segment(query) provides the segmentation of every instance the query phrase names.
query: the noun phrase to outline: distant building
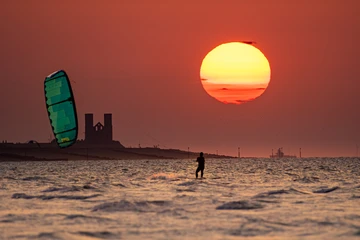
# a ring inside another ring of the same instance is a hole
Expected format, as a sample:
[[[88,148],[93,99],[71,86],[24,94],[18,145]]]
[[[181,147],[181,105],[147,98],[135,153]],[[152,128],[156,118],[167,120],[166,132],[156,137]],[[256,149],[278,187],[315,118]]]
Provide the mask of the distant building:
[[[296,158],[296,155],[285,155],[283,151],[283,148],[279,148],[274,156],[273,152],[270,156],[270,158]]]
[[[113,141],[113,136],[112,129],[113,131],[112,122],[112,114],[108,113],[104,114],[104,124],[103,124],[99,122],[94,125],[93,119],[93,115],[92,113],[89,113],[85,114],[85,138],[84,142],[88,144],[105,145],[116,143],[120,143],[117,141]]]

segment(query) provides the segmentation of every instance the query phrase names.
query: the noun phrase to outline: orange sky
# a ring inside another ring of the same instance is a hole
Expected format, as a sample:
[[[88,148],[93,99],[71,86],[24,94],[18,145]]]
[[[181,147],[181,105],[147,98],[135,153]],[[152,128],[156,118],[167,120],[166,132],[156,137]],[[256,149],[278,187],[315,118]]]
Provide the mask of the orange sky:
[[[114,137],[127,146],[135,146],[140,142],[143,146],[159,144],[174,148],[189,149],[196,151],[215,152],[237,155],[237,147],[241,146],[243,154],[249,156],[268,156],[273,148],[284,147],[285,152],[296,153],[301,146],[304,156],[315,155],[354,155],[356,151],[355,143],[360,144],[360,112],[357,105],[360,101],[359,67],[360,17],[360,3],[356,0],[328,0],[308,1],[268,0],[185,1],[181,0],[75,1],[19,1],[2,2],[0,13],[1,42],[0,49],[0,99],[1,125],[0,140],[24,142],[28,140],[47,141],[51,132],[45,107],[43,92],[43,80],[49,74],[60,69],[65,69],[72,80],[80,123],[80,139],[84,136],[84,114],[92,111],[95,115],[95,120],[100,121],[104,112],[113,112]],[[205,92],[199,79],[199,69],[204,56],[222,42],[253,40],[269,60],[271,67],[271,80],[268,88],[261,97],[252,102],[239,105],[222,104],[211,97]]]

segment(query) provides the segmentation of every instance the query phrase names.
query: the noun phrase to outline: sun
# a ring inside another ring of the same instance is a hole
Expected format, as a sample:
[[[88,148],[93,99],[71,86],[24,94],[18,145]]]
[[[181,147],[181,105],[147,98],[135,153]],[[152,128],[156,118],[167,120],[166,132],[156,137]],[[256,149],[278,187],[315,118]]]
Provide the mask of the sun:
[[[264,93],[270,81],[271,72],[269,62],[262,52],[251,44],[239,42],[231,42],[219,45],[208,53],[203,60],[200,71],[200,76],[203,87],[208,94],[219,101],[224,103],[239,104],[245,103],[254,100]]]

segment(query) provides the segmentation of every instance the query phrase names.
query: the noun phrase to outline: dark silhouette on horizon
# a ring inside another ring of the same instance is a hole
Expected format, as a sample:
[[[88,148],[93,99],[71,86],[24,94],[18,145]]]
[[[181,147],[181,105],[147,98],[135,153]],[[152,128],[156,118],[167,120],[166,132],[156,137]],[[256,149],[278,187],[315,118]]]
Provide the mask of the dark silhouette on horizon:
[[[112,130],[113,132],[112,119],[112,115],[113,114],[109,113],[104,114],[104,124],[98,123],[94,125],[93,118],[93,114],[91,113],[86,113],[85,116],[85,137],[84,142],[85,144],[100,145],[104,146],[117,144],[124,148],[125,147],[119,143],[121,142],[117,141],[113,141],[113,135]]]
[[[104,125],[99,122],[97,124],[93,125],[93,114],[89,113],[88,113],[86,114],[85,115],[85,142],[90,143],[104,144],[113,142],[112,141],[112,114],[104,114]]]
[[[203,152],[200,152],[200,156],[197,158],[196,162],[198,162],[198,168],[196,170],[196,178],[198,178],[198,172],[201,171],[201,178],[203,178],[203,176],[205,165],[205,158],[203,156]]]
[[[283,157],[292,158],[296,158],[296,155],[288,155],[284,154],[283,150],[282,146],[280,149],[279,147],[275,155],[274,155],[272,151],[272,155],[271,153],[270,158],[285,158]]]

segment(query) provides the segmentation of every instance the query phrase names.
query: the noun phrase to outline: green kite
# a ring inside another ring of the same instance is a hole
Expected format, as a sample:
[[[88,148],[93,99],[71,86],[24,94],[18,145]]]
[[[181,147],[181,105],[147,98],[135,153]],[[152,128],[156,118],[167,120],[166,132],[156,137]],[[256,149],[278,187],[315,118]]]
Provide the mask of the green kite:
[[[51,126],[57,143],[60,148],[64,148],[69,147],[75,143],[77,139],[78,133],[78,124],[76,108],[73,94],[69,79],[65,71],[64,70],[60,70],[53,73],[46,77],[44,82],[45,98],[46,106]]]

